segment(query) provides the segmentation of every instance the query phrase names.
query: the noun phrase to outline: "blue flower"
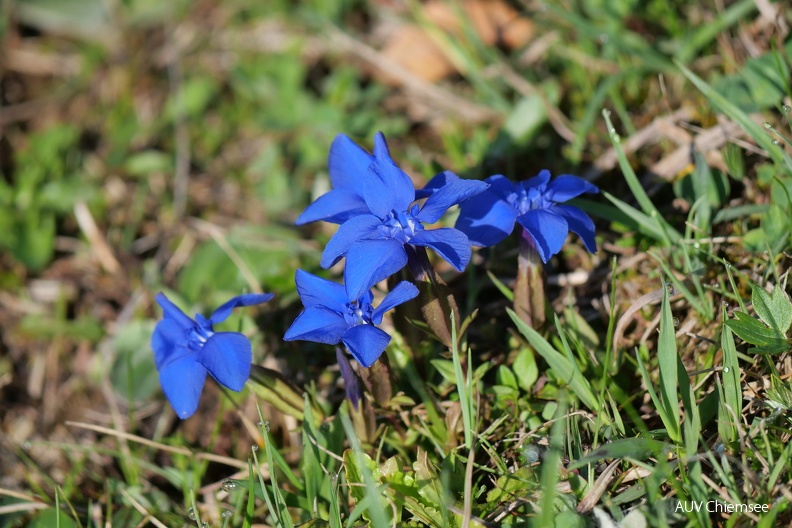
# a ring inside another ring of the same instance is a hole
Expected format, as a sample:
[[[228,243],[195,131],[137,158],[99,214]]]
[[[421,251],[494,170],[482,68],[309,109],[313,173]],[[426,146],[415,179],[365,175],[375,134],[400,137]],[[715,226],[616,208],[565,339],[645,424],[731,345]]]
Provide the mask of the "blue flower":
[[[392,162],[383,134],[378,132],[375,136],[373,156],[368,153],[344,134],[338,134],[331,145],[328,160],[328,172],[333,189],[320,197],[305,209],[296,222],[296,226],[320,220],[340,224],[354,216],[370,212],[360,191],[362,187],[361,179],[365,179],[370,165],[378,160]]]
[[[305,340],[331,345],[342,342],[357,361],[366,368],[370,367],[381,355],[390,341],[390,336],[376,326],[382,322],[385,312],[416,297],[419,292],[413,284],[403,281],[390,291],[377,308],[372,307],[373,296],[370,290],[351,300],[347,297],[344,286],[318,277],[302,270],[297,270],[295,280],[298,292],[305,309],[295,320],[285,334],[284,341]]]
[[[167,398],[180,418],[185,420],[196,411],[203,386],[208,372],[222,385],[233,391],[240,391],[249,377],[252,356],[250,340],[242,334],[235,332],[215,332],[212,326],[226,320],[234,307],[256,305],[270,300],[274,294],[246,294],[235,297],[218,308],[208,319],[198,313],[193,321],[186,315],[163,294],[158,292],[156,300],[163,310],[164,318],[157,323],[151,338],[151,345],[162,388]]]
[[[487,190],[473,200],[469,200],[460,204],[460,213],[455,227],[466,234],[473,245],[485,247],[495,245],[511,233],[517,221],[523,228],[523,236],[533,243],[543,262],[547,262],[551,256],[559,252],[570,230],[579,235],[590,252],[596,252],[594,224],[590,217],[577,207],[561,204],[584,193],[596,193],[600,190],[594,185],[579,177],[570,175],[561,175],[550,181],[550,171],[543,170],[537,176],[522,182],[514,183],[501,175],[495,175],[484,180],[491,185]]]
[[[341,225],[324,250],[321,262],[322,267],[329,268],[342,258],[347,257],[344,274],[347,298],[358,299],[375,284],[403,268],[407,263],[409,257],[404,245],[430,247],[459,271],[463,271],[471,256],[470,243],[466,235],[454,228],[425,229],[424,224],[434,223],[451,207],[485,190],[489,185],[483,182],[463,180],[448,170],[432,180],[440,182],[422,206],[413,203],[416,199],[416,191],[410,178],[391,159],[382,133],[375,137],[375,161],[361,174],[358,156],[349,156],[350,171],[357,173],[346,190],[362,199],[367,209],[364,213],[355,205],[354,214]],[[323,205],[326,211],[336,211],[355,202],[348,200],[346,196]]]

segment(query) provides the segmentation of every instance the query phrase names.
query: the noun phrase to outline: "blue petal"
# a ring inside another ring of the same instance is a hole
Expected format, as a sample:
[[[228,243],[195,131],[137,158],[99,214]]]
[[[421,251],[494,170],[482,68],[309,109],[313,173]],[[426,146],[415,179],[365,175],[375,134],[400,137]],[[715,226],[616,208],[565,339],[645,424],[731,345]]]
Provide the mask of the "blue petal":
[[[369,175],[366,180],[366,185],[360,191],[371,212],[381,218],[385,218],[392,211],[405,212],[415,198],[415,190],[412,182],[408,175],[392,162],[387,160],[378,160],[369,167]]]
[[[522,225],[533,240],[541,258],[545,263],[555,254],[559,252],[565,241],[568,231],[568,224],[564,218],[546,210],[539,209],[529,211],[525,214],[518,217],[517,221]]]
[[[342,224],[328,242],[323,252],[320,263],[321,266],[326,269],[332,266],[342,258],[352,244],[360,240],[364,240],[378,233],[377,228],[383,223],[380,219],[373,215],[368,214],[355,217]]]
[[[591,218],[585,213],[577,207],[566,205],[556,205],[547,210],[563,217],[567,222],[569,229],[575,233],[582,239],[587,250],[592,253],[596,253],[597,250],[595,238],[595,225]]]
[[[501,185],[500,189],[495,190],[491,187],[474,198],[463,202],[460,206],[460,212],[455,227],[467,235],[473,245],[485,247],[492,246],[502,241],[513,231],[515,221],[518,214],[514,207],[504,200],[499,194],[505,189]],[[509,185],[512,184],[506,180]]]
[[[518,191],[518,185],[502,175],[498,174],[486,178],[484,181],[490,185],[487,191],[494,194],[498,197],[504,200],[508,199],[512,195],[516,194]]]
[[[294,321],[284,336],[285,341],[301,340],[310,341],[326,344],[337,344],[340,340],[343,333],[348,329],[349,325],[341,314],[324,307],[314,306],[305,309]]]
[[[357,192],[347,189],[335,189],[321,196],[311,204],[300,214],[295,223],[297,226],[316,221],[324,221],[341,224],[350,218],[357,215],[370,213],[364,199]]]
[[[274,297],[273,293],[266,294],[252,293],[237,296],[226,302],[215,310],[209,319],[212,324],[217,324],[223,321],[229,317],[233,308],[241,306],[248,306],[260,304],[268,301]]]
[[[582,178],[571,175],[560,175],[554,179],[547,185],[545,195],[546,198],[555,202],[564,202],[576,197],[584,193],[595,193],[599,192],[598,187]]]
[[[371,240],[359,242],[351,245],[347,253],[344,274],[347,298],[353,300],[361,298],[375,284],[385,279],[403,268],[407,262],[407,255],[402,243],[392,239],[384,240]]]
[[[201,348],[197,356],[197,361],[206,368],[213,377],[222,385],[233,391],[241,391],[250,374],[250,368],[252,359],[251,344],[249,340],[245,335],[235,332],[219,332],[212,335]]]
[[[467,236],[459,230],[452,228],[442,228],[438,229],[420,231],[408,242],[412,245],[430,247],[436,252],[445,260],[451,264],[457,271],[463,271],[469,262],[471,255],[471,245]]]
[[[187,352],[187,343],[189,330],[179,325],[174,319],[167,318],[158,322],[151,337],[151,347],[154,352],[155,365],[160,368],[178,354],[182,354]]]
[[[429,180],[423,188],[415,191],[415,198],[418,199],[426,198],[447,184],[460,178],[457,175],[450,171],[444,171],[439,173]]]
[[[447,184],[436,191],[429,197],[416,217],[420,221],[427,224],[431,224],[437,221],[449,208],[485,191],[490,186],[486,183],[481,181],[471,180],[465,180],[459,178],[451,179]]]
[[[367,368],[371,366],[382,354],[390,341],[391,337],[387,333],[372,325],[359,325],[351,328],[344,333],[341,339],[354,358],[363,366]]]
[[[195,413],[206,378],[206,369],[197,362],[194,354],[188,354],[169,362],[162,367],[159,372],[160,383],[166,396],[176,413],[181,419],[185,419]]]
[[[374,139],[374,148],[373,150],[374,158],[379,161],[393,161],[384,135],[382,132],[376,132]]]
[[[538,175],[529,179],[519,183],[523,188],[527,190],[534,187],[539,189],[544,190],[551,177],[550,171],[546,170],[541,170]]]
[[[165,296],[164,294],[160,292],[155,297],[156,302],[163,308],[164,318],[171,320],[181,328],[188,329],[195,326],[195,322],[191,319]]]
[[[341,189],[354,190],[360,188],[362,179],[366,177],[369,165],[374,161],[374,157],[369,154],[345,134],[338,134],[331,145],[328,158],[329,176],[334,189]]]
[[[406,281],[402,281],[395,286],[386,296],[378,307],[373,310],[371,319],[374,324],[381,324],[384,313],[418,296],[419,292],[416,286]]]
[[[344,310],[347,303],[348,302],[343,285],[324,279],[300,269],[298,269],[295,275],[295,282],[299,296],[303,304],[307,308],[317,305],[338,311]]]

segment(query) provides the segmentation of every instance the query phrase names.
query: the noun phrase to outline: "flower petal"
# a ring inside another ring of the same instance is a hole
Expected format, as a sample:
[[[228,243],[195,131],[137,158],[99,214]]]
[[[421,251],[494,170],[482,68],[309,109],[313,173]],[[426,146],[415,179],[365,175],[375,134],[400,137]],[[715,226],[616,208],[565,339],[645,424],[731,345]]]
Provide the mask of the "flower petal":
[[[538,175],[527,180],[517,183],[527,190],[531,188],[538,188],[544,191],[544,189],[550,180],[551,176],[550,171],[546,170],[541,170]]]
[[[324,279],[300,269],[298,269],[295,275],[295,282],[299,296],[303,304],[306,308],[311,307],[316,305],[325,307],[332,310],[339,311],[344,310],[347,302],[344,286],[340,284]]]
[[[157,323],[151,337],[151,347],[154,352],[154,361],[158,369],[178,355],[187,352],[186,348],[189,330],[181,326],[172,318],[165,318]]]
[[[337,344],[340,340],[343,333],[348,329],[349,325],[341,314],[321,306],[313,306],[305,309],[294,321],[284,336],[285,341],[301,340],[310,341],[326,344]]]
[[[341,339],[354,358],[363,366],[368,368],[381,356],[391,339],[387,333],[372,325],[358,325],[351,328],[344,333]]]
[[[241,306],[248,306],[261,304],[270,300],[275,296],[271,293],[267,294],[251,293],[249,294],[242,294],[231,299],[216,309],[210,317],[209,320],[212,324],[218,324],[220,323],[229,317],[233,308]]]
[[[433,193],[427,200],[416,217],[419,221],[429,224],[435,223],[449,208],[485,191],[490,186],[487,183],[475,180],[465,180],[457,177],[456,179],[449,179],[448,183]]]
[[[597,250],[595,238],[595,225],[591,218],[584,212],[578,208],[570,205],[557,205],[548,209],[549,211],[557,214],[563,217],[567,222],[569,229],[578,235],[583,241],[585,246],[589,252],[596,253]]]
[[[392,239],[384,240],[368,240],[352,244],[347,252],[344,272],[345,286],[347,294],[347,299],[355,300],[361,298],[374,285],[400,270],[407,264],[407,255],[402,243]]]
[[[300,214],[295,223],[298,226],[317,221],[324,221],[341,224],[350,218],[362,214],[366,214],[370,212],[364,200],[356,191],[348,189],[334,189],[321,196],[311,204]]]
[[[517,192],[517,184],[500,174],[496,174],[483,180],[491,186],[486,190],[491,192],[500,198],[506,200],[511,195]]]
[[[195,355],[187,354],[164,365],[159,371],[160,383],[167,398],[176,413],[181,419],[185,419],[194,414],[198,406],[201,392],[204,385],[207,371],[203,366],[196,361]]]
[[[418,296],[419,292],[418,288],[410,282],[405,281],[401,281],[387,294],[379,306],[373,310],[371,319],[374,324],[381,324],[384,313]]]
[[[328,159],[329,176],[334,189],[340,189],[355,190],[361,187],[361,179],[366,177],[369,165],[374,161],[374,157],[359,146],[348,136],[344,134],[338,134],[333,141],[330,148]]]
[[[503,185],[495,189],[491,187],[474,198],[463,202],[460,206],[460,212],[455,227],[467,235],[473,245],[485,247],[492,246],[502,241],[513,231],[515,221],[518,214],[517,210],[500,195],[503,191],[507,191]]]
[[[167,319],[172,320],[175,324],[184,329],[188,329],[195,326],[195,322],[191,319],[179,308],[168,299],[164,294],[160,292],[155,297],[156,302],[160,305],[163,310],[164,318]]]
[[[197,361],[206,368],[211,375],[222,385],[233,391],[241,391],[250,374],[250,367],[252,359],[251,344],[246,336],[237,332],[219,332],[212,335],[201,348],[197,356]]]
[[[451,264],[457,271],[463,271],[469,262],[471,255],[471,245],[469,239],[462,231],[452,228],[442,228],[438,229],[420,231],[408,242],[412,245],[430,247],[436,252],[445,260]]]
[[[412,182],[408,175],[401,170],[393,161],[379,159],[369,167],[369,175],[366,180],[366,186],[360,191],[371,212],[381,218],[385,218],[391,211],[404,212],[415,199],[415,190]]]
[[[382,132],[377,132],[374,137],[374,145],[373,152],[375,160],[386,160],[392,162],[392,158],[384,135]]]
[[[568,224],[564,218],[546,210],[539,209],[529,211],[525,214],[518,217],[517,220],[526,230],[535,243],[538,252],[543,262],[547,262],[551,256],[559,252],[563,245],[568,233]]]
[[[377,227],[382,225],[382,221],[374,215],[368,214],[354,217],[342,224],[328,242],[323,252],[320,263],[321,266],[326,269],[332,266],[336,263],[345,255],[352,244],[361,240],[366,240],[378,233]]]
[[[459,176],[450,171],[443,171],[431,178],[422,189],[416,189],[415,194],[415,199],[420,199],[428,197],[441,188],[454,180],[459,179]]]
[[[584,193],[595,193],[599,192],[598,187],[584,179],[573,175],[560,175],[549,182],[546,188],[545,197],[548,199],[558,203],[567,201]]]

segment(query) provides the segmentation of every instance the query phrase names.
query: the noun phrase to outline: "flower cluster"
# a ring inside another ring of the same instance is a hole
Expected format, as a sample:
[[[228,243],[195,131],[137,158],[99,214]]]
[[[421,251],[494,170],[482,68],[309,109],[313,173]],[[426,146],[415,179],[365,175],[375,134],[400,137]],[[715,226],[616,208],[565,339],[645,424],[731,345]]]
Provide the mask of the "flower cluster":
[[[436,175],[424,188],[417,191],[408,175],[393,161],[383,134],[377,133],[372,154],[367,152],[342,133],[334,139],[329,152],[329,174],[333,189],[316,200],[297,218],[297,226],[320,220],[340,225],[322,253],[321,266],[326,269],[345,259],[343,284],[329,281],[299,269],[294,278],[304,309],[287,330],[283,340],[308,340],[330,345],[342,344],[361,366],[368,368],[378,360],[392,338],[379,327],[386,312],[419,296],[418,287],[406,281],[398,282],[375,308],[372,287],[409,265],[415,276],[429,264],[424,249],[431,249],[458,271],[463,271],[471,259],[471,245],[486,246],[497,244],[512,232],[516,223],[522,227],[522,233],[544,262],[560,250],[569,230],[579,235],[589,251],[596,251],[593,221],[579,209],[562,203],[583,193],[599,192],[595,186],[576,176],[562,175],[551,181],[548,170],[524,182],[514,184],[499,174],[482,181],[463,180],[449,170]],[[164,392],[180,419],[194,414],[207,373],[227,389],[240,392],[250,375],[252,355],[249,338],[238,332],[214,332],[214,326],[227,318],[233,308],[264,303],[272,298],[272,294],[238,295],[217,309],[208,319],[199,314],[192,320],[161,293],[155,297],[165,316],[156,326],[150,342]],[[428,228],[456,204],[461,207],[455,228]]]

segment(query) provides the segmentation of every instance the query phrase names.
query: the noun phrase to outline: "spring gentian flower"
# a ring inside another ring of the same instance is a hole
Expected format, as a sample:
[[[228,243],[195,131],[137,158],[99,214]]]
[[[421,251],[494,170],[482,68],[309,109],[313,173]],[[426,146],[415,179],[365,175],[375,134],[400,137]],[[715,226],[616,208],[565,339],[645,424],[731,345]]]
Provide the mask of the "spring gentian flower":
[[[187,316],[162,293],[157,293],[156,300],[163,310],[164,318],[156,324],[151,340],[151,345],[162,388],[173,408],[181,419],[186,419],[196,411],[207,372],[222,385],[233,391],[240,391],[249,377],[252,357],[250,340],[242,334],[237,332],[215,332],[212,326],[226,320],[234,307],[261,304],[271,299],[274,294],[245,294],[233,298],[218,308],[208,319],[200,314],[195,315],[195,321]]]
[[[537,176],[522,182],[514,183],[501,175],[495,175],[485,179],[491,186],[474,199],[461,203],[459,216],[455,227],[466,234],[473,245],[485,247],[495,245],[511,233],[516,222],[522,226],[522,235],[528,239],[536,249],[543,262],[547,262],[551,256],[559,252],[569,231],[576,232],[590,252],[596,252],[594,222],[579,208],[561,203],[583,194],[600,192],[596,186],[577,176],[561,175],[551,181],[550,172],[543,169]]]
[[[361,193],[361,179],[365,179],[370,165],[378,160],[392,162],[383,134],[379,133],[375,136],[374,155],[368,153],[345,134],[338,134],[331,145],[328,160],[328,172],[333,189],[321,196],[302,212],[295,223],[299,225],[321,220],[333,223],[340,224],[354,216],[370,212]]]
[[[343,343],[355,359],[366,368],[370,367],[381,355],[392,338],[376,326],[382,322],[385,312],[416,297],[419,293],[417,287],[403,280],[393,288],[376,308],[372,307],[373,296],[370,291],[350,300],[343,285],[323,279],[302,270],[297,270],[295,280],[298,292],[305,309],[295,320],[285,334],[284,341],[304,340],[333,345]]]
[[[407,264],[408,254],[404,246],[430,247],[460,272],[464,270],[471,256],[470,243],[465,234],[453,228],[425,229],[424,224],[434,223],[451,207],[481,192],[489,186],[485,182],[464,180],[446,170],[443,177],[444,184],[435,190],[422,206],[415,204],[416,194],[412,181],[392,160],[382,133],[375,137],[375,161],[370,164],[365,174],[359,174],[351,183],[356,193],[364,200],[368,211],[354,215],[343,223],[328,243],[322,255],[321,266],[327,269],[346,256],[344,276],[348,299],[358,299],[375,284],[403,268]]]

